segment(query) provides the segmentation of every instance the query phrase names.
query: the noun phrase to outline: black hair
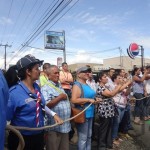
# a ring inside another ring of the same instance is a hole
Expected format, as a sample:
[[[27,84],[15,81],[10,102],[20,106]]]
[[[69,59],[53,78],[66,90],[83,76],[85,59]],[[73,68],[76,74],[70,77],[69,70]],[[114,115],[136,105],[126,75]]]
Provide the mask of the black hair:
[[[16,84],[18,81],[19,80],[17,72],[17,67],[18,66],[14,65],[12,66],[6,71],[5,76],[7,83],[9,88]]]
[[[149,69],[150,68],[149,64],[147,67],[146,65],[146,69]]]
[[[119,75],[122,71],[123,70],[125,69],[123,69],[118,69],[117,73],[118,72]]]
[[[113,82],[114,82],[114,81],[119,75],[119,73],[114,73],[116,74],[113,74],[111,78]]]
[[[29,69],[27,70],[31,71],[35,65],[36,64],[38,63],[33,63],[31,64],[30,64],[24,68],[20,69],[18,72],[17,67],[16,65],[10,67],[5,74],[5,77],[9,88],[15,85],[16,85],[19,80],[24,80],[26,77],[26,70]]]
[[[116,70],[113,68],[109,68],[109,73],[110,71],[111,70]]]
[[[97,82],[99,79],[103,79],[101,78],[107,73],[103,71],[101,71],[99,72],[97,78],[98,76],[98,78]]]
[[[134,67],[133,71],[132,72],[132,76],[134,76],[136,71],[141,68],[137,67]]]
[[[26,70],[28,69],[30,72],[37,63],[32,63],[30,64],[24,68],[20,69],[18,72],[18,77],[21,79],[19,80],[24,80],[26,77]]]
[[[50,67],[50,63],[44,63],[43,66],[43,70],[47,68],[48,67]]]
[[[62,66],[67,65],[67,64],[68,63],[64,62],[63,61]]]

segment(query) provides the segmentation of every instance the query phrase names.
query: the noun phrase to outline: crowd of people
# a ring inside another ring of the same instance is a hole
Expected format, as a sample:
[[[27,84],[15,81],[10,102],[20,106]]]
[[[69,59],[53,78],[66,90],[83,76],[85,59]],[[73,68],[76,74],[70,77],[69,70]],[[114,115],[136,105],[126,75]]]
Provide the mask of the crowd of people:
[[[62,69],[60,70],[56,65],[52,65],[49,63],[45,63],[31,55],[27,55],[18,60],[17,65],[12,66],[4,73],[5,79],[4,78],[1,71],[0,77],[1,89],[0,93],[1,95],[2,111],[3,121],[2,128],[0,130],[3,140],[4,136],[5,120],[9,121],[12,126],[18,126],[34,128],[38,128],[47,125],[49,126],[57,123],[58,125],[48,129],[35,131],[20,130],[25,142],[25,146],[24,150],[44,150],[44,146],[48,150],[69,150],[69,140],[73,137],[69,135],[74,131],[71,121],[63,122],[67,119],[71,117],[71,104],[74,104],[78,108],[86,108],[89,104],[93,104],[85,111],[85,123],[75,123],[78,137],[77,150],[91,150],[92,136],[92,132],[94,129],[94,118],[98,117],[99,122],[98,135],[98,150],[112,149],[115,147],[119,147],[121,142],[123,142],[124,138],[130,138],[128,130],[133,129],[130,117],[130,97],[133,96],[136,98],[134,110],[134,123],[137,125],[142,125],[146,121],[150,119],[149,107],[150,103],[150,66],[145,67],[142,71],[139,67],[134,67],[132,74],[128,74],[124,69],[116,70],[110,67],[109,71],[100,71],[95,79],[93,76],[92,69],[88,65],[80,67],[76,69],[76,77],[74,80],[66,62],[62,63]],[[18,146],[19,140],[17,136],[12,132],[10,130],[8,137],[8,150],[16,150]],[[0,149],[4,149],[4,140],[1,141]],[[42,71],[39,69],[42,65]]]

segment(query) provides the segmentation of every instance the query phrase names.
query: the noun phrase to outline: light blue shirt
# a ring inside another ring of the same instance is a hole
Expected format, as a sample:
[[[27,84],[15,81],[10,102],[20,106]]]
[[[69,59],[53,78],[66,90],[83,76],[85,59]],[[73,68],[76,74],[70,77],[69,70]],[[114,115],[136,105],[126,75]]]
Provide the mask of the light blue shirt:
[[[78,82],[75,82],[75,86],[76,84],[81,90],[84,90],[80,92],[83,92],[83,97],[85,98],[94,99],[96,94],[96,93],[90,86],[86,84],[82,84]],[[94,105],[92,104],[85,112],[86,119],[87,118],[93,118],[94,116]],[[90,103],[86,103],[84,106],[84,108],[88,106]],[[81,88],[82,85],[82,89]]]
[[[55,112],[56,112],[58,116],[64,120],[65,120],[69,118],[70,118],[71,114],[71,109],[69,100],[62,100],[58,102],[55,106],[50,109]],[[49,86],[51,85],[45,84],[41,89],[41,91],[46,101],[46,104],[50,102],[50,101],[54,101],[52,100],[60,95],[60,92],[55,89],[56,88]],[[61,125],[51,128],[47,129],[49,130],[58,131],[56,132],[64,133],[68,133],[70,130],[71,129],[70,122],[66,122]],[[53,118],[54,117],[48,116],[47,115],[46,124],[47,125],[51,125],[55,124],[55,122]],[[65,93],[60,84],[58,83],[57,85],[53,82],[49,80],[48,82],[52,84],[61,90],[62,93]]]

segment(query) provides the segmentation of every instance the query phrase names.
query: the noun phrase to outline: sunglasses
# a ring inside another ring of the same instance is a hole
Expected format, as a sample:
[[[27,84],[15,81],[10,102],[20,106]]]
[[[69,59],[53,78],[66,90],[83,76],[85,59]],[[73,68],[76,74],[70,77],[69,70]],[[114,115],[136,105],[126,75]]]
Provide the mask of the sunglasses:
[[[87,70],[83,71],[79,72],[81,73],[91,73],[93,71]]]

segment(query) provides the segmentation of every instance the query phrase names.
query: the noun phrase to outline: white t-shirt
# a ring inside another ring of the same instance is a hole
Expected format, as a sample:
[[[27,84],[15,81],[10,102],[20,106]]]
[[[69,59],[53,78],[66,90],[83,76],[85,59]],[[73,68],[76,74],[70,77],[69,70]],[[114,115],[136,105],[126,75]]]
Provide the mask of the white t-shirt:
[[[110,79],[112,78],[107,77],[108,81],[105,85],[108,90],[112,91],[115,87],[115,86],[112,80]]]

